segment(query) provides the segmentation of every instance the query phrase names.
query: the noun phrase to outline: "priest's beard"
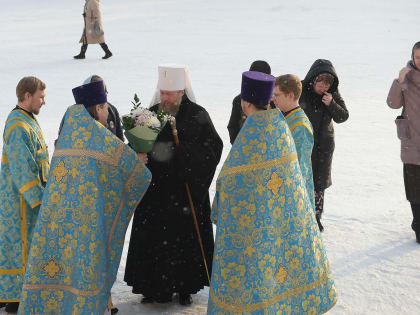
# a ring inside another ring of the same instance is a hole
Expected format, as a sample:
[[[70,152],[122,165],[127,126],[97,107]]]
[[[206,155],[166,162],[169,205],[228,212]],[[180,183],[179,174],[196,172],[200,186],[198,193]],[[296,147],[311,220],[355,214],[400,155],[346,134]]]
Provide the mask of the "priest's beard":
[[[167,112],[171,115],[175,117],[177,114],[179,110],[180,104],[181,104],[183,95],[179,95],[177,99],[173,102],[165,101],[160,103],[160,108]]]

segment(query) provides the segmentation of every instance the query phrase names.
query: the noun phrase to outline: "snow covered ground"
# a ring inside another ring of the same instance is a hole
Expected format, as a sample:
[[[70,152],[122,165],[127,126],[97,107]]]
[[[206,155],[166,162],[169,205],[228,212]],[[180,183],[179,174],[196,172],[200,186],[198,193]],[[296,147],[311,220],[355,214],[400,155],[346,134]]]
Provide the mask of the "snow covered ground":
[[[326,229],[323,235],[339,294],[339,301],[329,314],[420,314],[420,245],[416,244],[410,227],[411,211],[404,194],[399,147],[393,120],[398,113],[388,108],[385,101],[392,81],[409,58],[412,45],[419,40],[418,17],[420,13],[420,2],[416,0],[385,1],[381,0],[325,1],[233,0],[226,1],[180,0],[140,0],[101,1],[106,40],[114,56],[105,62],[99,58],[104,54],[98,44],[89,46],[86,60],[76,61],[71,58],[80,51],[79,43],[83,23],[81,15],[84,1],[21,0],[17,1],[0,0],[0,84],[2,91],[0,106],[0,124],[3,128],[7,114],[16,103],[15,88],[20,78],[26,75],[38,76],[47,83],[47,105],[42,108],[39,120],[52,154],[53,142],[66,107],[73,104],[71,88],[79,85],[91,74],[101,74],[108,84],[110,101],[123,113],[128,112],[133,94],[137,91],[145,106],[149,103],[157,83],[157,64],[175,62],[189,65],[194,90],[200,104],[207,108],[225,144],[223,161],[230,149],[227,127],[233,97],[239,93],[241,76],[254,59],[266,59],[271,65],[273,74],[295,73],[303,78],[314,60],[318,58],[330,59],[335,65],[340,78],[340,91],[351,113],[347,123],[336,125],[336,149],[333,164],[333,185],[326,193],[324,225]],[[193,307],[182,307],[176,304],[144,306],[139,303],[140,296],[133,295],[123,281],[126,248],[112,294],[121,314],[205,314],[208,290],[195,295]]]

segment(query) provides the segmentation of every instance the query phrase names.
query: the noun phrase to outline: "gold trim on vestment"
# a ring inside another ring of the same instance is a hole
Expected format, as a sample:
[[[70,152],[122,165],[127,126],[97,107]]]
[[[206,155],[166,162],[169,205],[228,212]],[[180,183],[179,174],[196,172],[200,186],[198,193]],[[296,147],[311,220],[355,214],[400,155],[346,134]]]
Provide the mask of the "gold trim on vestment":
[[[253,304],[245,305],[234,305],[226,303],[218,299],[214,294],[212,290],[210,290],[211,298],[216,306],[226,311],[236,313],[248,312],[252,312],[260,310],[268,307],[278,302],[291,296],[296,296],[303,293],[314,289],[320,286],[324,282],[328,281],[329,265],[325,272],[320,279],[316,281],[290,290],[286,292],[284,292],[265,301]]]
[[[21,194],[20,197],[20,211],[21,223],[22,253],[22,266],[25,271],[28,259],[28,244],[27,233],[26,212],[26,205],[25,200]]]
[[[0,299],[0,302],[3,303],[11,303],[20,302],[20,299]]]
[[[24,274],[25,272],[26,271],[22,268],[18,269],[0,269],[0,274],[15,275],[20,274]]]
[[[20,193],[21,194],[22,194],[28,190],[35,186],[39,183],[40,183],[40,179],[38,178],[26,184],[20,188],[18,189]]]
[[[295,152],[286,156],[272,160],[256,163],[237,166],[225,169],[223,169],[220,173],[218,178],[221,179],[220,178],[225,176],[230,175],[263,169],[281,165],[295,160],[297,159],[297,153]]]
[[[107,279],[105,278],[99,288],[93,291],[84,290],[80,290],[72,287],[68,285],[48,284],[24,284],[22,289],[31,290],[62,290],[70,292],[78,296],[86,296],[88,297],[98,295],[102,290],[104,286]],[[111,241],[116,225],[119,220],[122,210],[124,206],[124,200],[126,193],[127,188],[129,187],[134,179],[136,174],[141,170],[141,161],[135,167],[132,173],[124,186],[121,196],[121,200],[117,214],[116,214],[112,223],[109,236],[107,240],[107,251],[106,249],[107,260],[106,264],[108,270],[109,268],[111,248]],[[123,149],[125,144],[121,143],[121,148]],[[137,203],[135,208],[137,208],[138,203]],[[139,201],[140,203],[141,197]]]
[[[302,108],[300,107],[298,107],[296,108],[286,115],[285,118],[286,118],[291,115],[297,112],[298,111],[302,110]],[[301,116],[299,117],[303,117],[305,116]]]
[[[41,205],[42,201],[39,201],[31,205],[31,207],[32,209],[40,205]]]
[[[26,112],[25,110],[18,108],[17,111],[23,114],[28,117],[28,118],[36,123],[37,123],[37,122],[34,117],[33,117]]]
[[[47,149],[46,145],[45,147],[41,147],[37,152],[36,150],[36,154],[39,154],[45,150],[47,150]]]
[[[306,119],[304,120],[308,119],[307,116],[303,115],[301,115],[294,117],[295,118],[289,120],[288,122],[287,120],[288,125],[290,125],[295,121],[302,118],[302,119]]]
[[[38,122],[36,119],[23,110],[21,109],[19,109],[17,110],[26,116],[31,120],[34,121],[37,126],[38,126],[41,138],[44,139],[44,137],[42,131]],[[38,137],[38,134],[37,135]]]
[[[19,122],[24,122],[35,134],[41,146],[41,150],[47,148],[41,140],[42,139],[44,139],[43,136],[42,132],[36,120],[33,121],[38,125],[39,133],[30,125],[27,121],[20,117],[11,117],[8,122],[10,122],[16,120]],[[12,126],[13,126],[16,124],[14,123]],[[29,117],[26,113],[23,114],[25,114]],[[8,136],[4,137],[7,138],[7,137]],[[9,127],[8,130],[10,129]]]
[[[105,162],[114,166],[119,166],[120,159],[121,159],[125,144],[121,142],[118,147],[117,152],[114,156],[112,156],[92,150],[80,149],[63,149],[55,151],[53,157],[64,156],[76,156],[92,158],[98,160]]]
[[[6,155],[4,154],[2,154],[2,158],[1,163],[3,164],[7,164],[8,163],[8,159]]]
[[[310,126],[307,122],[303,121],[299,121],[295,123],[289,128],[292,133],[294,129],[299,126],[303,126],[307,128],[310,133],[313,134],[312,128]]]
[[[40,165],[45,162],[50,160],[47,158],[46,159],[39,161],[36,162]]]
[[[32,139],[31,134],[27,123],[23,123],[22,121],[19,121],[15,122],[9,127],[7,129],[4,136],[4,143],[7,143],[7,139],[11,131],[17,126],[19,126],[26,130],[26,131],[31,138],[32,141]]]
[[[23,289],[30,290],[61,290],[70,292],[78,296],[84,296],[89,297],[94,296],[99,294],[103,288],[105,283],[105,279],[99,288],[93,291],[81,290],[72,287],[68,285],[48,284],[41,284],[37,285],[33,284],[25,284],[23,285]]]

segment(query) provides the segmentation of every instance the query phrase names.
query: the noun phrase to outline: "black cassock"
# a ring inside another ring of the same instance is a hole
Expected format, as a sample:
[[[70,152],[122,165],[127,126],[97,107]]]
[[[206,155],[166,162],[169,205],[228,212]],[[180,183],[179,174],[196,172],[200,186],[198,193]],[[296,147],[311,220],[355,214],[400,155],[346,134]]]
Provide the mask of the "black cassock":
[[[169,122],[158,136],[152,151],[148,155],[149,161],[148,166],[152,173],[152,181],[134,216],[124,279],[128,285],[133,287],[133,293],[142,294],[159,302],[169,302],[173,293],[194,294],[204,287],[209,285],[195,229],[191,210],[186,192],[185,183],[189,184],[199,225],[208,267],[211,274],[214,245],[212,225],[210,218],[210,203],[208,190],[221,157],[223,144],[212,123],[207,111],[184,96],[176,120],[180,146],[176,148]],[[156,112],[159,105],[155,105],[151,109]]]

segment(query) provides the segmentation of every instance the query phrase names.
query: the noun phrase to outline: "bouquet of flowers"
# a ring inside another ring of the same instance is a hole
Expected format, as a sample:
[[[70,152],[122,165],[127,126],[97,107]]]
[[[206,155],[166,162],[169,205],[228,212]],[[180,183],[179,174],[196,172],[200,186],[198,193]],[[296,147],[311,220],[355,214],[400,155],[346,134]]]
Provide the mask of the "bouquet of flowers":
[[[148,109],[140,107],[141,103],[136,93],[134,96],[134,101],[132,101],[133,107],[131,110],[130,114],[122,116],[122,123],[125,136],[133,149],[139,153],[146,153],[151,151],[154,143],[159,133],[163,128],[171,115],[160,109],[157,114],[148,110]]]

